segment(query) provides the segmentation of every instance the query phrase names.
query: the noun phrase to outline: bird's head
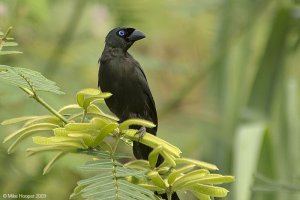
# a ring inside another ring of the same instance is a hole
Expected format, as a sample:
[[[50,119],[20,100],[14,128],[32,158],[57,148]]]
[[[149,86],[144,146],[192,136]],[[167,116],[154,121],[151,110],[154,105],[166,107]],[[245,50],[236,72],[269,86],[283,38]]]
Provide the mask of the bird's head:
[[[135,41],[145,38],[145,34],[140,31],[133,28],[129,28],[119,27],[120,28],[116,28],[110,31],[106,37],[105,44],[106,42],[106,46],[114,48],[119,48],[125,51],[127,51]]]

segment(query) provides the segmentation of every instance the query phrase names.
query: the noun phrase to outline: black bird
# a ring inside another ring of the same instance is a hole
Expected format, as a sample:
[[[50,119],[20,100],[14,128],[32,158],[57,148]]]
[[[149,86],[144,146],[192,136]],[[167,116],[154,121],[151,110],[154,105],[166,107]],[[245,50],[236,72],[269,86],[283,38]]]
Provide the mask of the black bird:
[[[141,32],[132,28],[116,28],[111,31],[108,34],[105,41],[105,46],[100,59],[99,58],[100,66],[98,76],[98,87],[100,87],[103,92],[111,92],[113,95],[105,101],[110,110],[122,121],[132,118],[139,118],[151,121],[156,124],[156,128],[147,128],[147,132],[156,135],[158,122],[155,104],[144,73],[140,65],[127,51],[135,41],[142,39],[146,36]],[[133,149],[134,156],[138,159],[148,159],[148,155],[153,150],[147,146],[137,142],[134,142]]]
[[[106,37],[105,46],[99,61],[100,65],[98,75],[98,87],[104,92],[109,92],[113,94],[111,97],[105,100],[107,105],[112,112],[122,121],[132,118],[141,118],[153,122],[157,126],[153,128],[147,128],[146,131],[151,134],[156,135],[158,124],[157,114],[154,100],[150,90],[148,84],[145,74],[140,65],[127,51],[132,46],[135,41],[145,38],[145,35],[141,32],[133,28],[116,28],[111,30]],[[143,159],[148,160],[148,155],[153,150],[149,147],[138,142],[133,142],[133,150],[134,156],[138,159]],[[157,166],[163,162],[163,158],[160,156],[157,163]],[[175,192],[172,196],[172,200],[179,199]],[[142,130],[143,130],[143,127],[130,127]],[[166,194],[161,195],[166,199]]]

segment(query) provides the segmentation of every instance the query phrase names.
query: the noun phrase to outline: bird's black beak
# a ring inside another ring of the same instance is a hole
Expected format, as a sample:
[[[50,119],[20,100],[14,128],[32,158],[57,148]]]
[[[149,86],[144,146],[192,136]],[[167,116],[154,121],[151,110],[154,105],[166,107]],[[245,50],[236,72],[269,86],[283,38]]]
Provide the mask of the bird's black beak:
[[[138,30],[134,30],[127,38],[129,41],[134,42],[141,39],[145,38],[145,34],[142,32]]]

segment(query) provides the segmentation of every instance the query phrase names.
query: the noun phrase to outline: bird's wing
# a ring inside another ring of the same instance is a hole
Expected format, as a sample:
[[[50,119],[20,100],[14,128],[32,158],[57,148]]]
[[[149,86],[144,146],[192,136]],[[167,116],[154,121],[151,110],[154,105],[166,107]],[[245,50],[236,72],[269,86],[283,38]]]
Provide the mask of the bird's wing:
[[[156,129],[157,129],[158,123],[157,113],[155,103],[151,92],[148,84],[146,76],[143,70],[139,64],[137,62],[136,69],[138,76],[143,77],[142,81],[140,81],[140,85],[143,90],[145,95],[146,95],[148,102],[149,110],[151,110],[151,117],[153,121],[156,125]]]

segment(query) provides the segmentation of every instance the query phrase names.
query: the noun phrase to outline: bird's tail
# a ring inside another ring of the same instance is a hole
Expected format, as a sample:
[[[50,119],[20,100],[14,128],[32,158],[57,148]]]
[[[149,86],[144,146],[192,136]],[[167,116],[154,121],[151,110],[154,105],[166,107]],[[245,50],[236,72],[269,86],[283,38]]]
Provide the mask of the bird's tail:
[[[145,145],[141,143],[133,141],[133,153],[136,159],[141,159],[148,160],[148,157],[152,150],[153,150],[152,148]],[[159,156],[156,165],[157,168],[160,164],[162,164],[164,160],[162,156],[160,154]],[[177,194],[178,193],[173,193],[171,199],[172,200],[180,200]],[[165,193],[163,194],[158,195],[162,197],[162,199],[168,200],[167,195],[166,193]],[[156,131],[156,129],[154,133],[153,132],[153,130],[147,130],[147,132],[155,134],[153,135],[155,135]],[[131,127],[137,129],[139,128],[137,127]]]
[[[171,200],[180,200],[176,192],[174,192],[173,194],[172,192]],[[159,195],[163,198],[161,199],[163,199],[167,200],[168,198],[166,193],[162,194]]]
[[[152,150],[153,150],[152,148],[145,145],[139,142],[135,142],[134,140],[133,145],[133,153],[136,159],[141,159],[148,160],[148,157]],[[153,128],[147,128],[146,131],[147,132],[153,135],[156,135],[157,127]],[[160,154],[159,156],[156,165],[156,167],[160,165],[164,160],[162,156]],[[135,129],[139,129],[142,127],[133,125],[129,127]]]
[[[137,142],[134,141],[133,144],[133,153],[136,159],[141,159],[148,160],[148,157],[152,150],[153,150],[152,148],[145,145],[141,143]],[[160,155],[159,155],[156,165],[157,168],[164,160],[162,156]]]

